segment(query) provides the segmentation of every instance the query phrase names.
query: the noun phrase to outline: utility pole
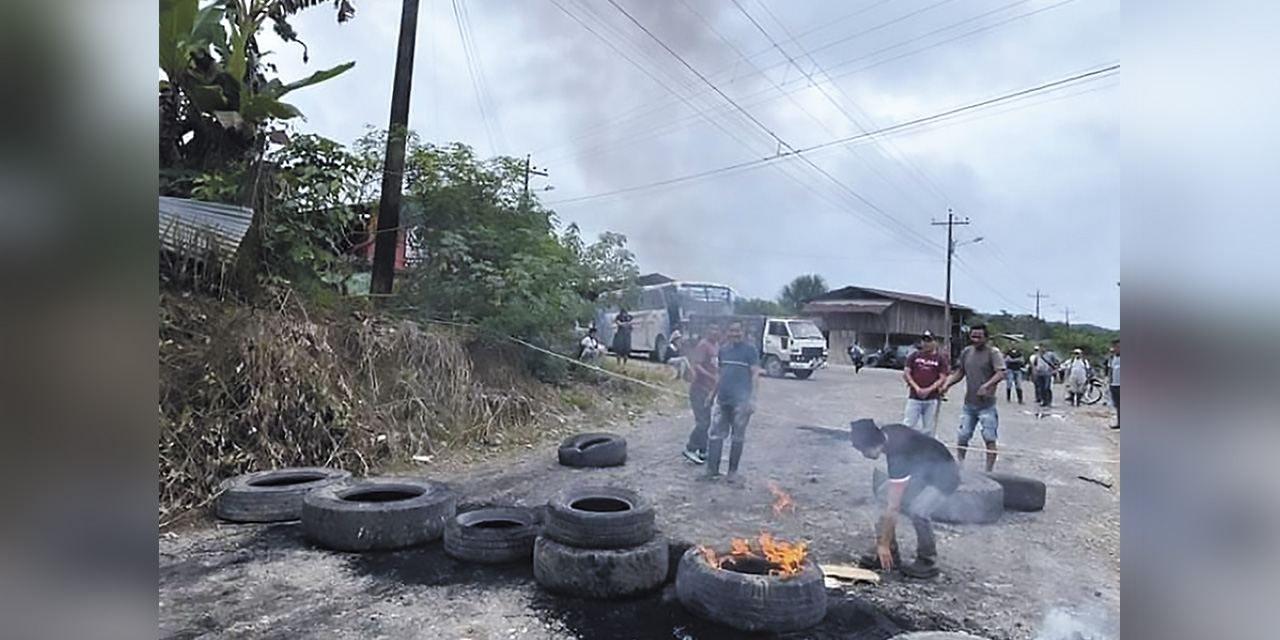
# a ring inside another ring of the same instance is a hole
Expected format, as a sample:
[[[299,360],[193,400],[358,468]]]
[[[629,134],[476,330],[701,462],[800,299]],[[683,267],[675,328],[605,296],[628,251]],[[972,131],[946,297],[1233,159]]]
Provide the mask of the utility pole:
[[[1063,308],[1065,319],[1065,325],[1067,329],[1070,329],[1070,321],[1071,309],[1066,307]]]
[[[535,175],[545,177],[549,175],[547,171],[531,165],[531,155],[527,154],[524,170],[523,201],[525,206],[528,207],[529,197],[529,181],[530,175]]]
[[[944,353],[951,357],[951,336],[952,332],[951,317],[951,290],[952,268],[952,258],[955,248],[953,237],[953,226],[969,225],[969,221],[967,217],[962,220],[955,218],[951,209],[949,208],[946,222],[932,221],[933,226],[947,225],[947,251],[946,284],[944,315]]]
[[[1037,331],[1037,339],[1041,338],[1040,326],[1040,322],[1042,318],[1041,313],[1041,307],[1040,303],[1041,299],[1046,299],[1050,297],[1048,294],[1042,294],[1038,288],[1034,294],[1027,294],[1028,297],[1035,298],[1036,302],[1035,312],[1035,316],[1037,323],[1036,327]]]
[[[398,243],[408,118],[419,0],[403,0],[396,64],[395,68],[386,154],[378,215],[370,290],[374,294],[391,294],[393,286],[396,252]]]

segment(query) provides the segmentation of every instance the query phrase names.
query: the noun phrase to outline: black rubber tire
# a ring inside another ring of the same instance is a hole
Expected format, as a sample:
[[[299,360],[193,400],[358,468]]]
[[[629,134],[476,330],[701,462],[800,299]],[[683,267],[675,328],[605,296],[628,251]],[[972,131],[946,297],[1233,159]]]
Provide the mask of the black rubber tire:
[[[669,343],[663,335],[659,334],[655,339],[654,349],[651,353],[650,360],[654,362],[665,363],[669,360]]]
[[[965,633],[957,632],[928,631],[924,632],[909,632],[893,636],[890,640],[986,640],[983,638]]]
[[[815,370],[809,369],[799,369],[792,371],[796,378],[801,380],[805,380],[811,377]]]
[[[222,519],[237,522],[275,522],[297,520],[301,517],[304,496],[310,491],[350,477],[350,471],[321,467],[295,467],[249,473],[226,479],[220,485],[214,502],[215,514]]]
[[[452,557],[467,562],[486,564],[501,564],[527,560],[531,557],[534,541],[538,534],[535,515],[531,509],[520,507],[491,507],[460,513],[446,521],[443,537],[445,552]]]
[[[871,356],[866,358],[864,367],[868,368],[876,368],[880,366],[880,358],[877,356]]]
[[[744,631],[786,632],[804,629],[817,624],[826,616],[827,598],[821,567],[807,560],[798,574],[786,578],[742,573],[714,568],[708,565],[696,548],[691,548],[682,557],[676,580],[677,597],[686,608],[696,615]]]
[[[533,558],[534,576],[537,583],[549,591],[564,595],[597,600],[604,600],[640,596],[660,588],[668,577],[668,542],[660,536],[638,546],[620,549],[587,549],[566,545],[544,536],[538,536],[534,545]]]
[[[786,372],[786,368],[778,357],[771,355],[765,357],[763,364],[764,371],[767,376],[775,378],[780,378],[784,376]]]
[[[572,487],[561,490],[549,500],[543,528],[543,535],[563,544],[582,548],[605,549],[621,549],[644,544],[655,538],[654,509],[651,501],[631,490],[615,487]]]
[[[447,520],[455,515],[456,499],[452,490],[440,483],[413,478],[369,478],[335,483],[308,493],[304,500],[301,525],[306,536],[321,546],[342,551],[359,551],[397,549],[423,544],[441,538]]]
[[[1018,511],[1030,512],[1043,510],[1046,500],[1046,486],[1044,482],[1034,479],[1016,475],[992,472],[983,474],[1000,484],[1003,490],[1003,504],[1006,509]]]
[[[988,524],[998,520],[1004,509],[1003,489],[1000,484],[977,472],[961,471],[959,488],[938,508],[931,519],[938,522],[960,524]],[[886,499],[887,472],[878,467],[873,470],[873,488],[876,498],[883,503]]]
[[[560,446],[558,452],[559,463],[566,466],[582,468],[592,468],[618,466],[625,464],[627,456],[627,443],[624,437],[613,434],[600,432],[579,434],[565,439]]]

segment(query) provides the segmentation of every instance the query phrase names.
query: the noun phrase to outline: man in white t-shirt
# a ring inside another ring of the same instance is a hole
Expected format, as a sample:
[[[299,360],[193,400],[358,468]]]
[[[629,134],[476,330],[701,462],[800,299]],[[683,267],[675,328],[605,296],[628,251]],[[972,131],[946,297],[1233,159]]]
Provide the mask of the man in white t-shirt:
[[[604,355],[605,351],[604,347],[599,342],[597,338],[597,330],[594,326],[589,328],[588,333],[580,342],[578,358],[583,361],[591,361],[599,359]]]

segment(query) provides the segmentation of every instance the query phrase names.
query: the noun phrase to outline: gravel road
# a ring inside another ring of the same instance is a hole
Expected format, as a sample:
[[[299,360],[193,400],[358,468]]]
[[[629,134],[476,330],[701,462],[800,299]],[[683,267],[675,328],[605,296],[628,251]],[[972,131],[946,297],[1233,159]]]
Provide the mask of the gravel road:
[[[671,589],[637,601],[590,603],[551,596],[536,588],[529,566],[494,568],[460,564],[444,555],[439,542],[414,550],[364,554],[337,553],[317,548],[303,539],[297,524],[234,525],[209,521],[159,536],[159,630],[161,638],[456,638],[460,639],[667,638],[710,640],[740,636],[689,615],[672,598]],[[1106,428],[1113,415],[1108,407],[1054,408],[1050,415],[1037,416],[1031,405],[1006,404],[1000,391],[1002,454],[996,470],[1039,478],[1049,486],[1046,510],[1035,513],[1008,512],[991,525],[938,525],[941,577],[925,583],[887,574],[881,584],[829,588],[830,612],[820,626],[785,638],[885,638],[900,630],[961,630],[993,639],[1088,640],[1119,637],[1119,434]],[[874,465],[847,445],[847,421],[866,416],[885,423],[900,419],[904,394],[899,372],[831,366],[806,380],[765,378],[742,464],[744,485],[696,481],[701,469],[679,455],[692,421],[688,410],[666,409],[625,424],[597,425],[629,439],[629,461],[624,467],[596,470],[569,469],[556,464],[555,443],[464,465],[444,461],[423,468],[422,475],[454,485],[464,502],[542,504],[559,488],[573,484],[610,484],[634,488],[654,500],[659,527],[669,536],[701,544],[723,545],[733,537],[753,537],[764,528],[786,540],[804,540],[819,563],[848,562],[871,547],[878,511],[869,486]],[[950,442],[958,421],[959,401],[944,402],[938,434]],[[791,495],[796,509],[775,516],[770,484]],[[906,555],[915,547],[910,525],[902,521],[898,533]],[[974,451],[966,464],[978,470],[983,456]]]

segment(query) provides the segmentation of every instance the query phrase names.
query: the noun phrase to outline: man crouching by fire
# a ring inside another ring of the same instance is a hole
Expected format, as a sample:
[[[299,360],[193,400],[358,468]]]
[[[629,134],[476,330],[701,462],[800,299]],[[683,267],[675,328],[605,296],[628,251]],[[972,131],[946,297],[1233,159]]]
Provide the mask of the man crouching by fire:
[[[888,465],[887,507],[878,524],[876,553],[862,556],[859,561],[865,568],[891,570],[896,566],[902,574],[912,578],[929,579],[938,575],[936,542],[931,521],[932,514],[959,486],[959,468],[946,446],[937,440],[907,426],[893,423],[880,428],[870,418],[851,422],[852,445],[868,459],[877,459],[883,452]],[[896,522],[899,509],[910,518],[917,537],[916,558],[914,564],[902,564],[896,538]]]

